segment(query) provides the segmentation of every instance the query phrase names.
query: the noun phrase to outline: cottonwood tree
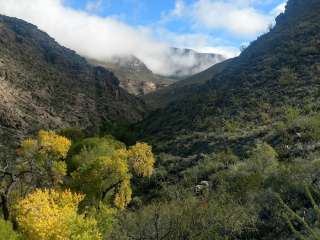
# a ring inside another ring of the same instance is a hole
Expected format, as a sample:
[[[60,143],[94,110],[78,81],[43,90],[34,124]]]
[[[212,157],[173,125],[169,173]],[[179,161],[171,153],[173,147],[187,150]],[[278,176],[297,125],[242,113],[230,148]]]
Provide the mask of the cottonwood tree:
[[[51,131],[39,131],[38,136],[33,139],[26,139],[21,142],[20,147],[17,151],[17,160],[12,164],[7,163],[5,167],[0,170],[0,188],[1,206],[5,221],[10,218],[10,211],[9,202],[14,200],[15,197],[24,195],[36,188],[45,187],[49,188],[57,185],[63,182],[63,179],[66,174],[66,163],[63,161],[66,157],[71,144],[71,142],[66,138],[58,135]]]
[[[17,221],[20,229],[29,240],[67,239],[72,240],[101,240],[101,235],[98,230],[96,220],[90,217],[86,217],[82,214],[78,214],[78,205],[83,199],[85,195],[73,193],[69,190],[61,191],[52,189],[46,190],[37,189],[18,202],[16,208]]]
[[[112,138],[86,139],[79,153],[74,156],[71,161],[72,169],[76,169],[71,173],[72,179],[72,186],[75,190],[86,193],[86,201],[90,204],[98,206],[101,201],[111,204],[118,208],[122,209],[130,203],[132,194],[131,183],[132,174],[141,177],[147,177],[152,175],[155,162],[151,147],[144,143],[139,143],[127,149],[125,145]]]

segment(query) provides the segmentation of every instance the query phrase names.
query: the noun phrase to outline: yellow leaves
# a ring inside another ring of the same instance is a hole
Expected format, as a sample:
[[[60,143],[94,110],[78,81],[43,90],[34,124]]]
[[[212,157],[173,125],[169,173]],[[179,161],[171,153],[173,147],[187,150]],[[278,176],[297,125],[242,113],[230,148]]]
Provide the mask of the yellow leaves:
[[[52,131],[45,131],[41,130],[38,134],[38,144],[41,149],[45,151],[51,151],[57,154],[60,158],[65,158],[68,152],[71,145],[71,141],[64,137],[60,136],[56,134]]]
[[[64,137],[60,136],[56,134],[52,131],[46,131],[40,130],[38,134],[38,138],[36,139],[30,139],[30,138],[22,141],[21,144],[21,151],[22,155],[25,155],[39,153],[47,154],[48,153],[52,153],[56,154],[58,158],[65,158],[68,152],[71,145],[71,141]]]
[[[23,149],[34,149],[36,147],[37,143],[35,140],[29,138],[27,139],[22,141],[22,145],[21,143]]]
[[[129,158],[129,162],[132,166],[133,169],[138,176],[147,177],[147,176],[151,176],[154,168],[155,161],[151,146],[145,143],[137,143],[137,144],[129,148],[128,153]]]
[[[97,221],[93,218],[86,218],[82,215],[79,215],[75,220],[75,221],[70,224],[70,228],[72,229],[71,234],[69,238],[71,240],[102,240],[101,235],[97,227]]]
[[[92,219],[85,219],[83,215],[78,215],[77,212],[79,203],[83,200],[84,196],[80,194],[73,193],[68,190],[64,191],[50,190],[39,190],[39,188],[25,198],[19,201],[17,205],[17,220],[20,227],[26,236],[28,240],[58,240],[81,239],[72,237],[73,236],[85,236],[87,231],[95,232],[95,238],[86,238],[89,239],[100,240],[101,238],[97,230],[95,230],[96,226],[96,222]],[[79,227],[79,223],[81,223],[81,228]]]
[[[133,173],[141,177],[146,177],[151,176],[154,168],[155,159],[153,155],[151,146],[144,143],[138,143],[128,149],[121,143],[113,139],[112,141],[108,141],[104,138],[100,139],[96,138],[89,141],[94,143],[94,147],[90,149],[84,147],[79,154],[72,157],[76,161],[78,166],[71,174],[73,181],[73,186],[79,191],[86,193],[86,201],[90,201],[96,203],[100,201],[104,201],[118,208],[123,209],[130,203],[132,194],[131,183],[131,178]]]
[[[114,200],[114,204],[117,208],[122,209],[123,209],[131,202],[132,192],[130,181],[130,179],[126,179],[122,181],[122,182],[118,188],[119,188],[115,196]]]
[[[67,167],[65,163],[66,162],[60,161],[54,161],[52,165],[52,179],[54,184],[64,183],[63,182],[63,178],[67,173]]]
[[[26,155],[34,152],[35,150],[36,152],[37,146],[37,141],[29,138],[24,140],[21,143],[21,148],[20,150],[22,151],[18,151],[23,155]]]
[[[21,142],[21,146],[17,153],[21,156],[23,161],[20,161],[20,166],[21,170],[32,172],[33,180],[37,182],[46,187],[62,183],[63,179],[67,172],[67,168],[66,163],[62,160],[66,157],[72,142],[66,138],[56,134],[52,131],[46,131],[40,130],[36,139],[27,139]]]

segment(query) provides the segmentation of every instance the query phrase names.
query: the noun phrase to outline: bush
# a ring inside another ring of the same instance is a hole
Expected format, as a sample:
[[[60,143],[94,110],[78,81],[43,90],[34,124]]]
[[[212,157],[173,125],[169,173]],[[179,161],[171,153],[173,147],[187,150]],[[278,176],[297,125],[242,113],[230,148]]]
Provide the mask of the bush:
[[[71,140],[73,141],[71,142],[76,142],[82,140],[85,136],[84,132],[81,129],[77,128],[64,128],[66,129],[62,129],[59,133],[59,135],[63,136]]]
[[[0,237],[1,239],[10,240],[16,240],[21,239],[20,235],[13,230],[12,226],[13,225],[9,222],[4,221],[6,220],[0,219]]]

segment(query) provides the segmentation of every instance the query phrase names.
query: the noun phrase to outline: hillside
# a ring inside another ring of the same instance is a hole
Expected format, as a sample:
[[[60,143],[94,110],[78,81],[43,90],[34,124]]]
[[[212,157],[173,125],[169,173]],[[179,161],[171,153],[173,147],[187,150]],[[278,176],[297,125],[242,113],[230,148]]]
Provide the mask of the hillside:
[[[229,64],[233,60],[228,60],[218,63],[212,67],[185,79],[177,81],[169,86],[150,93],[143,96],[142,97],[146,103],[149,109],[154,110],[165,107],[171,103],[182,99],[188,95],[196,90],[196,89],[204,84],[214,76],[222,71],[227,68]]]
[[[56,129],[71,126],[94,130],[104,121],[121,119],[125,121],[134,122],[143,118],[144,106],[142,102],[119,87],[119,81],[112,73],[101,67],[91,67],[84,58],[79,56],[74,52],[59,45],[45,33],[39,30],[34,26],[21,20],[0,15],[0,95],[1,99],[0,108],[0,146],[10,144],[17,139],[40,129]]]
[[[303,148],[307,146],[293,136],[283,140],[273,130],[284,122],[290,111],[301,115],[316,114],[319,110],[319,97],[320,45],[319,38],[320,20],[318,12],[320,5],[319,0],[311,0],[307,2],[299,0],[293,0],[288,3],[286,13],[278,16],[276,26],[268,33],[260,37],[254,42],[238,57],[217,65],[189,79],[173,85],[154,94],[146,97],[147,101],[157,107],[170,103],[167,107],[153,112],[141,125],[146,137],[157,146],[159,152],[168,152],[172,154],[187,157],[195,154],[215,152],[226,147],[230,147],[240,154],[244,154],[249,146],[260,139],[272,143],[284,156],[289,153],[283,147],[293,148],[300,144]],[[297,130],[285,129],[291,134],[308,126],[300,126]],[[317,144],[312,142],[313,150]]]
[[[115,57],[110,60],[102,61],[93,60],[89,60],[90,63],[97,66],[101,66],[113,72],[120,82],[120,86],[130,93],[134,95],[140,96],[160,89],[173,83],[175,80],[165,77],[158,76],[148,69],[146,65],[134,56],[128,56],[126,57]]]

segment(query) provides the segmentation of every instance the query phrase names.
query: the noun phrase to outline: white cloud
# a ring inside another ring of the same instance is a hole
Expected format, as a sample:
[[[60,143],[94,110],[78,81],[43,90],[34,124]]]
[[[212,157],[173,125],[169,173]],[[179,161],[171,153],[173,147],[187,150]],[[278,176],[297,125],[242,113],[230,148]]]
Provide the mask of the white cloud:
[[[173,56],[169,46],[186,47],[203,51],[206,49],[211,51],[216,50],[228,56],[233,56],[238,53],[234,48],[226,47],[224,43],[212,38],[205,34],[177,34],[166,31],[159,34],[158,28],[132,27],[118,19],[114,17],[100,17],[86,11],[76,10],[66,6],[63,0],[0,0],[0,13],[11,16],[23,19],[36,25],[53,37],[61,44],[78,52],[79,54],[100,60],[104,60],[115,56],[128,55],[134,55],[144,62],[153,72],[160,74],[169,75],[177,71],[177,66],[179,67],[186,64],[191,66],[193,57]],[[189,7],[181,0],[179,0],[172,14],[176,16],[182,16]],[[204,13],[206,12],[203,4],[210,3],[208,7],[212,7],[210,0],[199,0],[194,9]],[[87,10],[97,10],[100,4],[100,0],[94,1],[87,5]],[[200,20],[206,21],[208,25],[216,25],[209,19],[202,19],[198,16]],[[247,32],[255,31],[257,27],[251,27]],[[248,18],[239,13],[244,22]],[[242,29],[246,24],[242,23],[237,26]],[[239,1],[248,1],[246,0],[236,0]],[[255,16],[254,11],[251,15]],[[236,32],[238,28],[234,28]]]
[[[65,6],[63,0],[0,0],[0,13],[11,16],[23,19],[36,25],[53,37],[61,44],[76,51],[81,55],[100,60],[109,59],[116,56],[134,55],[144,62],[153,72],[160,74],[169,75],[177,71],[176,67],[180,67],[186,63],[190,64],[190,57],[185,57],[174,58],[168,44],[158,40],[153,37],[155,30],[141,27],[134,28],[114,18],[110,17],[102,18],[83,11],[76,10]],[[87,10],[93,11],[99,8],[101,1],[96,1],[87,5]],[[179,14],[179,5],[175,14]]]
[[[242,3],[241,4],[234,2],[225,1],[199,0],[194,6],[194,11],[193,16],[196,24],[200,25],[204,25],[209,28],[222,29],[226,30],[231,33],[240,36],[247,36],[251,37],[263,32],[267,29],[268,24],[270,24],[273,20],[270,16],[263,14],[259,12],[254,8]]]
[[[61,44],[69,48],[76,50],[79,54],[93,58],[103,60],[121,55],[133,55],[145,62],[150,69],[156,73],[163,74],[169,74],[176,69],[171,69],[168,59],[170,52],[168,45],[153,38],[149,29],[141,28],[133,28],[113,18],[104,18],[92,15],[83,11],[79,11],[66,7],[61,0],[0,0],[0,13],[11,16],[23,19],[36,25],[53,37]]]
[[[229,46],[224,46],[212,47],[208,46],[206,47],[200,47],[192,48],[195,50],[201,53],[213,53],[220,54],[226,57],[227,58],[232,58],[238,56],[240,53],[240,49],[235,47]]]
[[[163,40],[167,42],[172,46],[191,49],[203,53],[213,53],[220,54],[228,58],[236,57],[240,52],[239,48],[234,47],[230,46],[227,46],[223,40],[218,38],[214,38],[206,34],[196,33],[183,34],[179,34],[165,30],[166,29],[160,29],[157,33]]]
[[[229,33],[235,37],[244,38],[251,38],[265,32],[270,24],[274,22],[274,13],[264,13],[258,10],[258,6],[271,4],[273,0],[197,0],[192,4],[187,5],[183,0],[176,0],[176,4],[174,9],[163,17],[167,22],[171,19],[180,17],[180,18],[192,23],[195,29],[223,30]],[[284,6],[282,3],[275,11],[282,11]]]

